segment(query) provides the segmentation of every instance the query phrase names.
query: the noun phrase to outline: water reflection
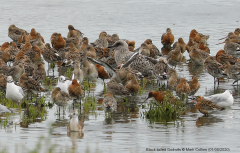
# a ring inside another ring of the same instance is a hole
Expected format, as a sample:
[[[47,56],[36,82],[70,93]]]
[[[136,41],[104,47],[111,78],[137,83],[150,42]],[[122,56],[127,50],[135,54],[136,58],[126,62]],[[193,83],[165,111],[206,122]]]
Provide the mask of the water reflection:
[[[223,119],[220,118],[212,115],[206,116],[203,115],[202,117],[198,117],[196,121],[196,126],[198,127],[205,126],[209,126],[215,123],[222,122],[223,122]]]
[[[78,148],[78,142],[77,144],[78,140],[78,139],[82,139],[84,137],[84,133],[82,132],[76,132],[78,131],[74,132],[70,131],[72,132],[67,132],[67,136],[71,139],[72,145],[72,149],[74,150]]]
[[[188,68],[190,75],[194,75],[198,76],[202,73],[204,72],[204,66],[202,65],[196,65],[193,63],[188,63]]]

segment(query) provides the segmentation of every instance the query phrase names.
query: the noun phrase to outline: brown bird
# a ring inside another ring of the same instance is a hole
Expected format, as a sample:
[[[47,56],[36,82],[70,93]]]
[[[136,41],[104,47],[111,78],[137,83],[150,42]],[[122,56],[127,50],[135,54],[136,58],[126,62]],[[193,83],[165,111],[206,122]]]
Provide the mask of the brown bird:
[[[83,37],[83,33],[79,30],[74,28],[72,25],[68,25],[69,32],[68,33],[67,38],[76,37],[77,37],[79,41],[82,41]]]
[[[28,33],[24,30],[17,27],[13,24],[9,26],[8,33],[8,35],[16,44],[19,38],[20,36],[21,38],[21,34],[23,30],[26,34]]]
[[[190,94],[188,95],[193,95],[198,91],[200,87],[200,83],[198,82],[198,78],[196,76],[192,76],[192,80],[190,81],[188,81],[188,83],[190,87]]]
[[[186,50],[187,46],[183,39],[181,38],[179,38],[177,42],[174,43],[173,48],[174,50],[177,44],[178,46],[179,44],[181,51],[181,53],[184,53]]]
[[[52,41],[52,47],[58,50],[59,49],[64,49],[66,45],[66,42],[63,38],[59,32],[58,34],[54,34],[53,37],[56,36],[54,37],[56,38],[52,39],[51,43]]]
[[[45,48],[42,53],[44,60],[48,62],[49,63],[51,63],[62,60],[62,59],[59,55],[56,49],[52,48],[51,48],[49,43],[46,43],[45,46]]]
[[[73,79],[72,82],[71,86],[70,84],[68,88],[69,94],[69,95],[77,99],[82,99],[80,98],[84,97],[84,91],[82,86],[77,81],[77,79]]]
[[[69,95],[75,99],[76,100],[80,100],[79,102],[80,104],[80,109],[81,111],[81,98],[83,98],[85,96],[84,89],[77,81],[77,79],[73,79],[72,82],[73,83],[68,86]],[[74,102],[73,104],[73,109],[74,107]]]
[[[108,38],[107,37],[107,33],[104,31],[103,31],[99,34],[99,38],[93,43],[90,44],[93,45],[95,47],[99,47],[104,48],[108,47],[108,43],[107,39],[110,39]]]
[[[22,30],[21,35],[18,40],[17,42],[18,46],[20,46],[26,42],[26,41],[30,41],[30,39],[28,35],[27,36],[24,30],[23,32]]]
[[[176,94],[183,100],[185,96],[186,97],[188,97],[188,96],[190,93],[190,88],[189,84],[188,84],[186,79],[185,78],[181,78],[177,86],[176,87]],[[184,97],[183,96],[184,94]]]
[[[204,44],[206,43],[200,42],[198,48],[210,54],[210,49]]]
[[[233,56],[228,54],[223,50],[219,50],[216,55],[216,59],[219,63],[223,64],[227,62],[228,62],[232,65],[234,65],[236,63],[237,59],[238,58],[233,57]]]
[[[82,132],[84,131],[84,123],[81,119],[80,121],[78,117],[78,112],[77,110],[73,110],[70,114],[69,117],[70,115],[71,119],[67,127],[68,131],[72,131],[77,132],[75,131]]]
[[[216,60],[214,56],[210,56],[208,57],[207,57],[204,63],[204,65],[206,68],[209,74],[213,76],[214,78],[214,85],[216,81],[215,82],[215,78],[217,78],[218,82],[219,85],[219,78],[226,78],[227,76],[227,75],[223,73],[224,69],[223,65],[217,61]]]
[[[12,76],[14,81],[19,81],[19,80],[21,76],[25,71],[24,70],[24,64],[20,63],[18,65],[11,67],[7,73],[8,76]]]
[[[150,57],[156,58],[154,57],[158,56],[163,56],[161,52],[159,50],[153,43],[151,39],[148,39],[143,42],[147,44],[148,44],[150,51]]]
[[[80,63],[78,62],[77,61],[74,65],[74,69],[71,74],[72,81],[73,79],[77,79],[78,82],[81,83],[83,82],[83,77],[84,79],[83,72],[80,68]]]
[[[192,38],[195,42],[199,43],[201,39],[201,38],[198,33],[194,28],[193,30],[191,30],[189,38]]]
[[[128,76],[128,81],[125,87],[133,96],[137,95],[138,92],[140,87],[135,75],[134,75],[130,73],[129,72],[127,78]]]
[[[167,58],[168,63],[172,65],[176,65],[177,63],[182,62],[183,56],[182,52],[181,54],[181,50],[180,46],[177,45],[176,48],[168,53]]]
[[[167,32],[163,34],[161,38],[161,42],[163,45],[163,46],[168,48],[172,46],[170,45],[174,43],[174,34],[173,36],[172,32],[170,28],[167,28],[166,31]]]
[[[162,103],[164,102],[164,99],[167,93],[166,91],[150,91],[147,98],[143,103],[147,101],[147,99],[154,97],[154,98],[157,102]],[[169,98],[169,102],[171,103],[175,103],[176,102],[176,98],[171,94]]]
[[[32,27],[31,31],[28,36],[30,40],[32,40],[37,39],[38,35],[39,34],[40,38],[43,43],[45,43],[44,39],[40,34],[41,33],[35,32],[37,31],[33,28]]]
[[[127,42],[129,50],[130,51],[134,52],[135,45],[135,41],[130,41],[128,40]]]
[[[117,106],[117,101],[114,97],[112,92],[108,92],[105,96],[103,100],[102,105],[103,109],[106,111],[110,110],[112,112],[116,110]]]
[[[177,86],[180,80],[180,76],[179,78],[175,69],[170,68],[168,73],[170,76],[169,81],[168,79],[168,84],[170,88],[170,89],[175,90],[176,90],[176,86]]]
[[[42,63],[38,63],[37,67],[34,69],[33,73],[32,78],[38,82],[38,83],[42,83],[43,81],[46,77],[46,72],[44,67]]]
[[[110,78],[110,74],[108,72],[106,68],[98,64],[95,64],[96,67],[98,72],[98,77],[102,79],[105,85],[104,79],[109,79]]]
[[[31,40],[32,47],[33,46],[38,46],[40,48],[41,52],[42,52],[45,47],[45,43],[44,42],[41,38],[41,36],[39,32],[37,35],[37,38],[33,40]]]
[[[54,103],[59,106],[59,116],[60,114],[60,106],[63,106],[64,107],[69,105],[70,103],[70,101],[71,97],[66,92],[62,91],[61,92],[61,88],[57,87],[52,91],[51,96],[51,98],[53,102]],[[64,109],[62,110],[64,111]],[[62,113],[64,114],[64,112]]]
[[[197,101],[196,106],[196,107],[198,110],[200,112],[207,116],[207,115],[215,109],[222,110],[226,109],[222,107],[220,107],[217,105],[212,101],[204,99],[202,96],[197,96],[195,100],[194,100],[191,102]]]
[[[47,90],[42,88],[38,83],[38,82],[33,79],[27,76],[29,75],[27,73],[23,73],[20,78],[19,81],[19,86],[28,90],[28,92],[30,92],[34,94],[35,94],[39,92],[46,92]]]
[[[124,95],[128,95],[130,94],[128,90],[126,90],[126,88],[122,85],[118,83],[113,79],[111,79],[107,84],[107,92],[112,92],[114,96],[117,95],[123,96]]]
[[[150,49],[148,45],[146,43],[142,43],[139,49],[139,53],[146,56],[150,56]]]
[[[1,46],[0,51],[4,51],[6,49],[10,47],[10,43],[8,42],[4,42]]]

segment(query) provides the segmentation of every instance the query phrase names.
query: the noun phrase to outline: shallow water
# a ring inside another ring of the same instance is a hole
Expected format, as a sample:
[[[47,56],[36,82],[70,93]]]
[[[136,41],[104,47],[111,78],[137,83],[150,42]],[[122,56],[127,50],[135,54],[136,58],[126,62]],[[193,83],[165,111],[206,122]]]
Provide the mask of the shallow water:
[[[53,126],[53,133],[49,139],[50,143],[44,143],[44,145],[51,144],[56,145],[56,150],[64,152],[65,149],[71,149],[75,148],[77,152],[145,152],[147,148],[153,149],[161,148],[165,149],[192,148],[207,152],[200,149],[215,148],[228,148],[232,151],[240,150],[240,146],[238,142],[240,133],[240,110],[239,90],[237,86],[232,86],[232,80],[226,80],[221,81],[219,87],[214,88],[213,79],[202,67],[195,67],[184,63],[176,67],[179,76],[190,79],[193,74],[199,78],[201,87],[195,95],[209,95],[215,93],[223,92],[226,88],[233,91],[235,103],[232,107],[220,112],[215,113],[209,117],[205,117],[195,109],[193,105],[188,106],[188,115],[184,116],[178,121],[165,124],[161,123],[150,123],[148,119],[143,119],[140,114],[145,110],[135,106],[118,106],[117,112],[112,118],[106,117],[101,105],[97,105],[95,113],[89,113],[84,122],[85,128],[84,135],[79,135],[76,140],[76,135],[69,137],[66,129],[69,119],[67,115],[63,118],[55,115],[58,109],[55,105],[52,109],[47,109],[47,116],[45,121],[32,123],[26,129],[20,126],[21,119],[18,113],[11,114],[10,119],[14,124],[6,129],[0,129],[0,150],[6,147],[9,152],[25,152],[22,146],[31,149],[35,148],[38,141],[41,136],[49,137],[49,129]],[[219,42],[218,39],[225,36],[239,26],[238,5],[238,1],[215,0],[191,1],[165,0],[161,1],[153,0],[149,1],[135,0],[121,0],[123,1],[109,0],[102,1],[94,0],[90,1],[86,0],[78,1],[58,1],[54,0],[30,1],[25,0],[7,1],[0,0],[1,3],[0,8],[0,44],[7,41],[11,41],[7,34],[9,25],[14,24],[18,27],[30,31],[32,27],[43,36],[46,42],[50,42],[50,37],[53,32],[58,32],[66,37],[68,31],[67,27],[70,23],[76,28],[81,30],[89,39],[91,43],[96,40],[101,31],[105,31],[110,34],[116,33],[122,38],[136,41],[136,48],[148,38],[152,39],[154,44],[160,49],[162,46],[160,42],[161,36],[169,26],[171,28],[176,40],[181,37],[187,42],[191,30],[195,29],[203,34],[210,35],[208,42],[212,55],[215,55],[218,50],[223,48],[223,45],[214,45]],[[98,79],[95,89],[90,94],[95,96],[97,100],[102,98],[103,88],[102,80]],[[147,92],[152,88],[146,88],[146,93],[138,97],[138,102],[143,102]],[[56,67],[54,75],[58,76],[58,67]],[[188,53],[184,52],[185,57],[189,59]],[[47,97],[46,102],[50,101],[50,96],[46,95]],[[51,70],[49,75],[53,75]],[[42,147],[43,152],[46,147]],[[45,67],[47,70],[47,63]]]

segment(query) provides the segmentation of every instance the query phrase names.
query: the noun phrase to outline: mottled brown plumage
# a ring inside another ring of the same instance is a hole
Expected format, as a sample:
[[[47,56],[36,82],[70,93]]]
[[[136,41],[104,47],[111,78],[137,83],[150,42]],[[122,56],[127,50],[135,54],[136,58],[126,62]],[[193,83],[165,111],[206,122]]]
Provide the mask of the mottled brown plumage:
[[[222,110],[224,110],[224,108],[220,107],[213,102],[214,101],[207,100],[200,96],[197,96],[195,100],[193,101],[197,101],[196,108],[197,108],[199,112],[203,113],[204,115],[208,115],[209,113],[215,109]]]

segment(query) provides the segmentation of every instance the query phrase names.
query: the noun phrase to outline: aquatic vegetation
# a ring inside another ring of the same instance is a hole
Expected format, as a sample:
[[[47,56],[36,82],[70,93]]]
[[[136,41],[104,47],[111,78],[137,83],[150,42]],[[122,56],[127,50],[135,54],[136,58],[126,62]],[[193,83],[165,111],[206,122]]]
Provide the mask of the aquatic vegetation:
[[[55,63],[50,63],[50,68],[53,69],[55,68]]]
[[[24,112],[24,115],[22,117],[22,124],[23,126],[27,126],[27,124],[32,123],[36,121],[37,121],[37,117],[38,118],[38,122],[40,117],[40,121],[45,120],[46,118],[47,110],[46,112],[45,107],[40,107],[29,104]]]
[[[168,91],[165,96],[164,101],[162,104],[159,104],[152,101],[151,102],[149,105],[149,110],[144,111],[141,115],[144,118],[146,118],[150,120],[150,122],[168,122],[173,121],[179,118],[184,111],[184,102],[176,98],[176,102],[175,103],[171,103],[169,100],[169,99],[172,94]]]
[[[72,68],[68,68],[68,70],[66,71],[64,75],[69,78],[71,78],[71,74],[73,70]]]
[[[84,114],[87,114],[91,111],[93,115],[96,115],[95,112],[97,106],[95,96],[89,97],[90,96],[86,96],[83,101],[82,105],[83,105]]]

